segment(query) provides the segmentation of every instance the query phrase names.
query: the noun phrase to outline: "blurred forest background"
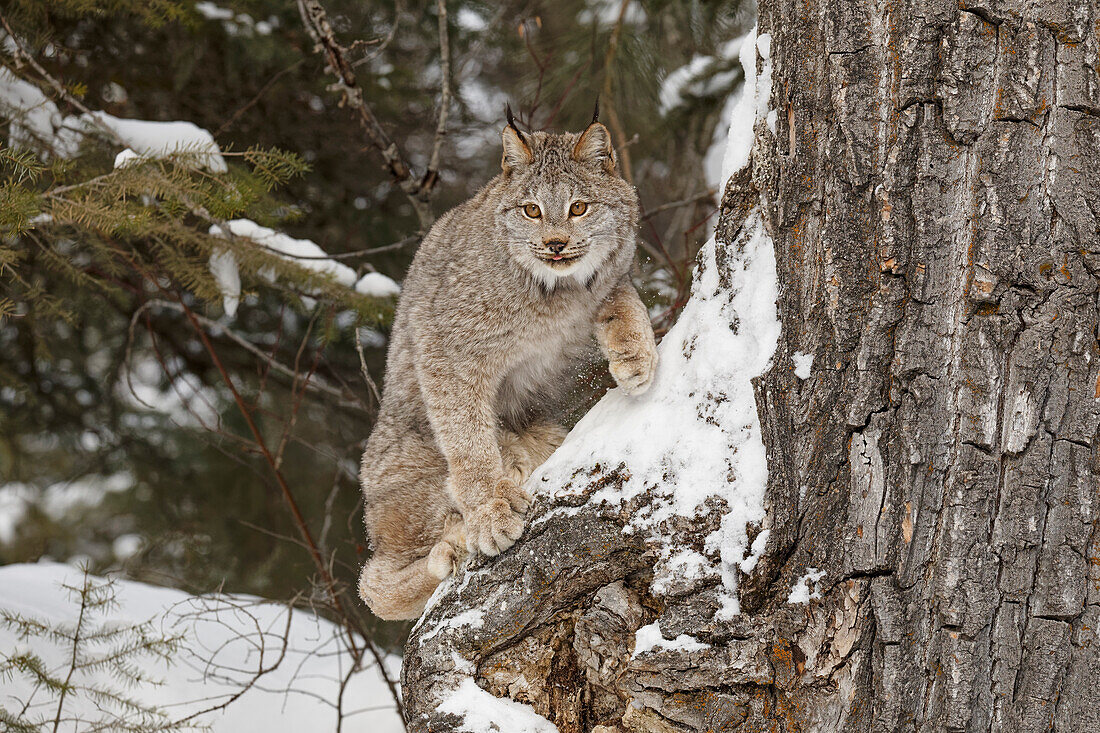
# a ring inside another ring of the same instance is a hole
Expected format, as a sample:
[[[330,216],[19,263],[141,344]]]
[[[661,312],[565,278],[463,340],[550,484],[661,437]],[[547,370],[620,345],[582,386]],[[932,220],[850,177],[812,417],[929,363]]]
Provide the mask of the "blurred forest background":
[[[754,8],[737,0],[310,1],[277,0],[6,0],[0,4],[0,441],[0,564],[52,558],[199,593],[219,589],[311,603],[389,648],[398,648],[408,628],[373,620],[355,595],[355,578],[366,553],[357,476],[358,458],[377,406],[393,297],[317,274],[310,264],[338,262],[362,276],[375,271],[400,283],[426,225],[498,172],[504,105],[510,101],[522,126],[574,131],[589,121],[596,96],[644,208],[636,276],[659,330],[668,327],[685,300],[693,255],[711,233],[718,203],[717,177],[729,103],[741,76],[732,40],[746,32]],[[190,122],[211,133],[229,167],[222,171],[194,151],[115,165],[127,141],[118,124],[93,123],[98,111],[123,119]],[[227,220],[244,218],[318,245],[332,260],[279,256],[246,238],[224,236]],[[242,283],[239,309],[211,273],[211,259],[233,252]],[[593,369],[576,395],[576,415],[607,386],[603,368]],[[57,117],[85,120],[81,135],[66,137]],[[318,22],[317,7],[327,16],[336,45],[318,48],[328,26]]]

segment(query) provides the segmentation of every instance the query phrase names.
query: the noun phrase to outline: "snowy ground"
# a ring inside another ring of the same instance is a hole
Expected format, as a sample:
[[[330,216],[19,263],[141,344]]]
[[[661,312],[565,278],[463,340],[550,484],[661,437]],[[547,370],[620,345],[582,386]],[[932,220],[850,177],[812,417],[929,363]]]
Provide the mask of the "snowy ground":
[[[224,733],[278,733],[335,731],[341,680],[348,679],[342,702],[344,719],[341,731],[368,733],[396,733],[404,730],[376,666],[349,675],[350,661],[334,625],[307,612],[294,610],[288,619],[288,607],[248,596],[192,596],[177,590],[120,580],[114,585],[116,605],[93,619],[91,627],[99,630],[149,622],[153,635],[182,635],[182,646],[168,661],[147,659],[137,663],[141,672],[164,684],[142,683],[126,694],[161,710],[173,721],[224,702],[244,688],[244,693],[223,710],[199,716],[194,722]],[[14,614],[56,627],[75,625],[81,606],[63,586],[80,587],[84,573],[66,564],[40,563],[0,566],[0,617]],[[65,643],[38,637],[22,638],[10,628],[0,625],[0,664],[23,651],[33,651],[53,670],[67,670],[71,652]],[[57,696],[34,687],[18,674],[0,683],[0,707],[15,713],[30,699],[29,713],[52,717],[57,705]],[[89,696],[76,694],[66,702],[66,716],[93,718],[104,715]],[[75,676],[74,684],[118,686],[104,669]],[[393,656],[386,661],[392,678],[397,678],[401,660]],[[86,724],[70,723],[59,730],[76,732],[89,729]],[[258,670],[272,668],[246,689]]]

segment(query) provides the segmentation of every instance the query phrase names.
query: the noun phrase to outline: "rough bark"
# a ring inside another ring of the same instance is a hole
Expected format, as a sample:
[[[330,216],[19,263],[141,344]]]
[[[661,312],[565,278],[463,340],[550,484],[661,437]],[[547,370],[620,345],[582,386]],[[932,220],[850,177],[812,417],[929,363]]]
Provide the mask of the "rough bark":
[[[574,515],[541,499],[526,535],[513,551],[474,567],[442,595],[410,639],[403,679],[412,730],[461,731],[461,721],[434,709],[459,678],[471,674],[489,692],[528,703],[566,731],[899,731],[1100,731],[1100,534],[1097,530],[1100,410],[1100,9],[1094,0],[760,0],[760,31],[772,34],[774,133],[758,123],[751,178],[727,187],[718,242],[732,247],[749,201],[759,202],[776,251],[783,335],[771,369],[755,385],[769,461],[765,553],[738,586],[742,613],[729,622],[716,621],[718,579],[686,583],[659,597],[652,595],[653,542],[620,529],[639,506],[592,507],[583,500],[630,468],[599,468],[573,478]],[[696,651],[660,650],[633,656],[634,630],[656,619],[666,639],[686,633],[712,646]],[[787,603],[791,588],[811,568],[822,569],[821,598],[804,605]],[[675,529],[679,542],[696,543],[712,529],[713,517]],[[470,607],[487,611],[479,628],[439,624]],[[797,352],[815,355],[810,379],[796,378],[790,357]]]

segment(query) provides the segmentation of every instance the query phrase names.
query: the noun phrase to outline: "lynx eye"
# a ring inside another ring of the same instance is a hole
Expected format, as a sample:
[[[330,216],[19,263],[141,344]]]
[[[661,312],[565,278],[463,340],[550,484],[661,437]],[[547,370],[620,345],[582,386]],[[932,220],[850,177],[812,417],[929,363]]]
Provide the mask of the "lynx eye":
[[[586,213],[588,206],[587,202],[580,201],[576,201],[571,204],[569,212],[573,216],[581,216]]]
[[[530,218],[536,219],[541,217],[541,211],[538,205],[534,204],[526,204],[522,207],[525,215]]]

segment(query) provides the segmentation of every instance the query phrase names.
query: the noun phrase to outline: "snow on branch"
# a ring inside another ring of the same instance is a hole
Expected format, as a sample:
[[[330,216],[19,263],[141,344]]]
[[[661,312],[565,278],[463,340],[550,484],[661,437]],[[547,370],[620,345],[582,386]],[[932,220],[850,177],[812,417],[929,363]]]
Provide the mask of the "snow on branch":
[[[337,261],[311,240],[299,239],[260,225],[248,219],[235,219],[210,227],[210,234],[222,238],[238,237],[252,242],[270,252],[290,261],[303,268],[329,277],[339,284],[352,289],[359,294],[381,298],[392,297],[400,292],[400,287],[390,278],[379,273],[368,273],[360,278],[352,268]],[[210,259],[210,269],[222,292],[226,314],[231,317],[235,315],[240,296],[240,278],[236,260],[231,250],[223,249],[214,252]],[[261,273],[270,278],[274,278],[274,273],[269,270]]]

